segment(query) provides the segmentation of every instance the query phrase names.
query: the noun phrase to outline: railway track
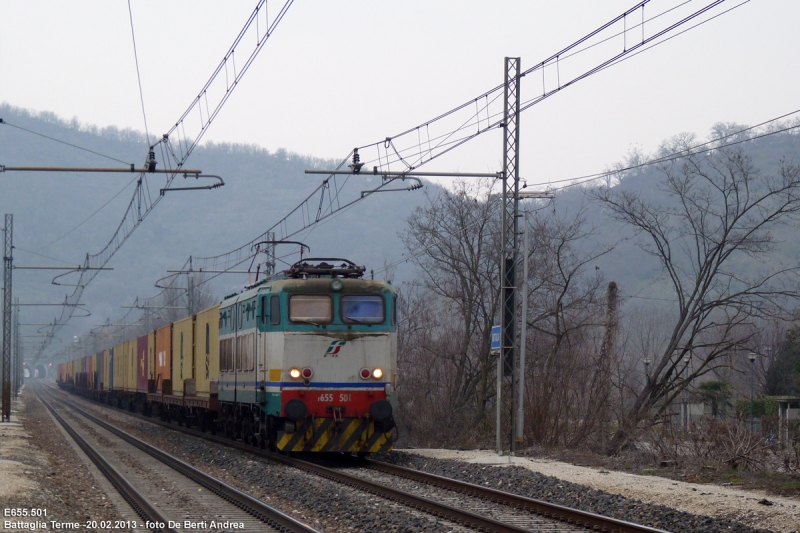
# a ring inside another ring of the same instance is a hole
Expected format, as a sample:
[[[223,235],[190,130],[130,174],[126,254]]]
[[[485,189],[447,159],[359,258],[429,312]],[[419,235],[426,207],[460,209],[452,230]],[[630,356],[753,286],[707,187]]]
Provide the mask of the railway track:
[[[366,460],[366,467],[370,470],[382,473],[406,482],[393,481],[399,486],[408,486],[408,482],[420,482],[444,491],[439,497],[452,500],[454,494],[471,496],[482,502],[492,502],[502,507],[514,509],[524,513],[513,513],[510,519],[528,529],[531,523],[534,528],[540,527],[538,521],[531,521],[531,516],[541,517],[576,526],[582,531],[587,529],[623,533],[664,533],[664,531],[588,512],[554,504],[470,483],[418,471],[380,461]],[[505,514],[509,511],[488,509],[488,512]]]
[[[34,387],[36,396],[117,490],[141,520],[134,523],[99,520],[92,528],[103,529],[144,529],[174,533],[184,529],[199,531],[230,531],[320,533],[309,526],[162,451],[46,391],[49,396],[70,409],[63,414],[40,394],[39,387]]]
[[[624,533],[666,533],[661,530],[521,496],[514,494],[373,460],[362,460],[356,469],[352,463],[341,463],[335,468],[251,447],[247,445],[122,410],[131,416],[203,439],[290,466],[385,499],[400,503],[413,509],[425,512],[452,523],[460,530],[474,530],[504,533],[521,533],[539,531],[570,533],[584,531],[596,531]]]

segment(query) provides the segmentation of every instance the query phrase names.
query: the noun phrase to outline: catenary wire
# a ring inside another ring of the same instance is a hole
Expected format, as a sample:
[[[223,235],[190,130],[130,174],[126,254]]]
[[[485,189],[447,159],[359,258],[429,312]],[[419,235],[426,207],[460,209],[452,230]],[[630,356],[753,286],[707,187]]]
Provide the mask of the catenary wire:
[[[101,206],[81,222],[71,229],[53,241],[42,247],[41,249],[47,248],[60,241],[75,231],[91,219],[112,202],[116,198],[139,178],[135,177]]]
[[[473,99],[444,113],[443,113],[419,126],[414,127],[400,133],[388,139],[396,139],[413,132],[422,127],[426,127],[459,111],[467,106],[471,106],[473,102],[479,99],[488,97],[491,94],[500,91],[505,85],[501,84]],[[466,136],[457,141],[450,142],[445,144],[448,148],[434,155],[428,154],[428,159],[424,160],[420,159],[418,163],[415,167],[416,168],[448,152],[482,133],[499,127],[502,120],[498,119],[494,124],[487,125],[485,129]],[[529,69],[521,73],[520,77],[524,76],[544,67],[556,58],[595,35],[601,31],[609,27],[614,22],[618,21],[620,17],[617,18],[572,44],[546,60],[538,63]],[[526,109],[579,80],[597,73],[609,67],[621,63],[620,58],[600,68],[592,69],[585,74],[563,85],[560,85],[558,89],[523,103],[520,112]],[[684,20],[671,26],[668,30],[662,30],[662,33],[676,27],[690,18],[694,17],[719,4],[721,2],[715,2],[705,8]],[[435,139],[443,137],[449,138],[456,132],[461,130],[468,126],[474,126],[473,122],[463,124],[454,131],[435,137]],[[405,152],[414,153],[421,150],[420,146],[411,146],[405,149],[401,149],[400,152]],[[376,143],[371,143],[360,147],[360,149],[372,147],[382,144],[385,140],[381,140]],[[644,49],[650,49],[670,39],[663,39],[652,44]],[[675,8],[670,9],[647,20],[653,20]],[[743,4],[739,4],[730,10],[725,11],[726,13]],[[501,113],[497,113],[493,116],[498,117]],[[623,52],[627,58],[628,51]],[[642,6],[640,5],[630,11],[634,10]],[[707,20],[715,19],[717,15]],[[658,35],[649,38],[652,39],[658,37]],[[430,138],[424,142],[430,142]],[[698,24],[689,29],[699,26]],[[399,153],[398,158],[402,159]],[[634,54],[639,54],[642,50]],[[685,5],[685,2],[679,5]],[[573,56],[579,52],[572,54]]]
[[[136,189],[114,234],[104,247],[97,254],[87,254],[85,262],[86,268],[81,271],[73,293],[68,295],[60,317],[55,321],[50,333],[55,334],[70,320],[86,286],[94,280],[99,271],[88,267],[102,267],[111,259],[149,213],[153,210],[163,197],[162,195],[151,200],[147,174],[141,173]],[[175,160],[175,172],[167,177],[166,188],[170,185],[177,174],[177,169],[183,165],[241,79],[265,44],[277,25],[283,18],[293,0],[286,0],[285,4],[273,21],[268,31],[263,36],[244,64],[237,73],[232,83],[226,83],[226,89],[212,113],[205,116],[199,133]],[[260,0],[259,4],[244,26],[226,55],[206,83],[200,94],[193,101],[169,133],[176,131],[183,131],[184,121],[190,113],[197,109],[202,114],[202,100],[206,95],[206,90],[214,84],[223,68],[226,66],[257,15],[258,9],[267,0]],[[46,339],[41,344],[34,359],[38,360],[50,344]],[[158,144],[166,143],[169,135],[164,135]],[[177,139],[181,145],[186,140],[185,135],[183,139]],[[172,168],[171,161],[166,161],[167,168]],[[171,143],[168,152],[173,153]]]
[[[664,157],[642,164],[597,174],[589,175],[590,178],[575,184],[575,180],[583,179],[587,176],[565,180],[560,180],[550,183],[567,182],[573,182],[561,187],[550,189],[552,192],[583,184],[599,179],[613,173],[628,171],[649,166],[660,163],[681,159],[710,151],[715,149],[728,147],[796,129],[800,128],[800,124],[795,125],[742,140],[733,142],[699,151],[693,151],[699,147],[706,146],[737,135],[785,118],[800,113],[799,109],[753,126],[748,127],[690,148],[684,149]],[[424,253],[430,249],[432,245],[415,251],[410,254],[399,259],[380,269],[375,270],[376,273],[382,272],[407,261]],[[632,298],[644,298],[646,297],[630,296]],[[548,206],[544,206],[536,210],[544,209]]]
[[[140,72],[138,60],[138,55],[136,45],[132,12],[131,4],[130,0],[128,0],[128,6],[130,22],[133,47],[137,76],[141,104],[144,123],[148,146],[151,146],[146,116]]]
[[[4,119],[0,120],[0,124],[4,124],[16,129],[59,143],[68,146],[105,158],[122,163],[127,166],[133,164],[92,150],[48,136],[23,127],[12,124]]]
[[[642,26],[647,23],[657,19],[692,2],[693,0],[687,0],[682,3],[655,15],[644,21],[628,28],[621,32],[612,35],[607,38],[587,46],[570,54],[564,55],[560,57],[561,61],[572,57],[609,41]]]
[[[643,52],[668,41],[710,21],[735,9],[745,4],[750,2],[750,0],[744,0],[744,1],[722,12],[712,16],[707,19],[702,21],[663,40],[653,44],[627,56],[618,60],[613,63],[603,67],[600,71],[623,62],[638,55]]]
[[[709,152],[715,150],[729,147],[760,139],[766,137],[786,132],[800,128],[800,123],[777,130],[765,133],[745,139],[729,143],[719,146],[707,148],[703,150],[694,151],[680,155],[671,155],[648,162],[619,169],[615,169],[602,173],[564,180],[554,181],[550,183],[565,182],[572,182],[560,187],[549,189],[552,191],[562,190],[571,187],[585,184],[605,177],[612,174],[633,170],[653,165],[677,160]],[[740,133],[748,130],[746,129],[731,135]],[[680,151],[684,152],[690,149]],[[704,143],[702,146],[709,143]]]
[[[456,139],[452,139],[454,135],[468,126],[472,126],[476,123],[471,117],[462,122],[460,126],[453,131],[443,134],[436,138],[438,142],[437,147],[445,146],[447,148],[434,156],[431,156],[430,151],[428,151],[428,159],[420,162],[418,160],[414,166],[417,167],[432,160],[432,159],[452,150],[465,143],[481,133],[497,127],[498,123],[487,125],[486,129],[477,133],[472,133]],[[414,127],[394,137],[396,138],[405,134],[414,132],[419,130],[420,127],[424,127],[444,117],[448,116],[465,107],[466,106],[472,106],[473,101],[483,98],[488,99],[489,95],[498,91],[505,85],[501,84],[479,96],[477,99],[472,99],[465,103],[425,123],[421,126]],[[394,150],[399,160],[408,166],[400,152],[408,150],[412,153],[415,151],[421,153],[421,149],[419,146],[402,149],[399,153],[392,142],[392,138],[389,137],[381,141],[367,145],[361,148],[372,147],[378,147],[382,144],[389,143]],[[609,27],[615,22],[621,19],[619,17],[602,26],[598,29],[577,41],[560,52],[563,53],[583,43],[588,39]],[[721,2],[717,1],[709,5],[682,21],[672,25],[667,30],[663,30],[651,38],[655,38],[672,29],[695,16],[697,16]],[[309,199],[307,198],[298,206],[293,209],[290,214],[302,208],[307,203]],[[525,72],[527,73],[542,67],[550,60],[547,60]],[[291,215],[286,215],[275,227],[282,224]],[[327,217],[321,217],[312,224],[317,224],[325,219]],[[214,257],[220,257],[230,255],[236,251],[235,249],[234,251]],[[237,265],[251,258],[247,256],[237,263]],[[643,3],[639,3],[636,7],[629,11],[634,11],[643,5]],[[337,200],[341,189],[340,187],[336,187]],[[594,69],[587,74],[589,75],[596,73],[598,69]],[[431,142],[429,135],[425,142]],[[387,165],[389,162],[389,156],[387,150]],[[208,261],[213,258],[201,258]],[[660,44],[660,42],[656,42],[653,46]],[[304,228],[299,231],[302,231],[309,228]],[[358,198],[354,203],[360,201]],[[234,267],[232,266],[228,266],[229,269]],[[571,84],[578,80],[574,80]],[[497,98],[497,96],[493,96],[493,98]],[[478,117],[475,116],[476,121]],[[628,53],[626,51],[622,53]]]
[[[723,140],[788,117],[799,112],[800,109],[763,122],[753,126],[741,129],[726,135],[675,153],[663,158],[643,164],[613,171],[618,172],[639,168],[659,163],[688,157],[714,149],[726,147],[785,132],[800,127],[800,124],[749,138],[698,152],[692,150]],[[421,255],[432,248],[434,243],[416,250],[381,268],[375,269],[374,273],[381,273]],[[638,294],[624,295],[625,298],[670,302],[675,302],[675,299],[640,296]],[[183,296],[179,294],[158,308],[161,309],[175,302]],[[293,255],[298,252],[291,252],[275,258],[284,263],[283,258]],[[214,278],[210,278],[198,282],[194,287],[200,290],[200,286]],[[153,297],[145,299],[147,303],[161,296],[167,289]],[[572,183],[552,190],[562,190],[578,184]],[[477,221],[462,229],[466,230],[482,222]],[[582,183],[588,182],[608,174],[608,173],[597,175],[593,178]],[[533,210],[535,212],[548,208],[549,204]],[[125,320],[132,311],[128,311],[121,320]],[[317,226],[312,226],[306,235],[310,234]],[[346,206],[346,210],[353,206]],[[206,291],[201,292],[211,294]]]
[[[464,138],[460,142],[456,142],[452,143],[452,147],[451,145],[445,152],[442,152],[435,157],[437,157],[442,154],[455,148],[466,142],[475,136],[477,135],[471,135]],[[601,68],[595,69],[591,71],[585,75],[580,78],[585,77],[589,75],[591,75],[605,68],[614,64],[617,64],[621,61],[616,61],[604,66]],[[580,43],[585,41],[588,38],[592,36],[597,33],[597,31],[601,31],[599,29],[593,33],[577,42],[576,44],[580,44]],[[665,40],[655,43],[652,45],[646,48],[647,49],[649,49],[662,43],[663,42],[667,42],[665,41],[670,39],[665,39]],[[447,135],[446,134],[445,138],[449,139],[455,132],[452,133]],[[600,29],[604,29],[609,26],[610,23],[605,26],[604,26]],[[429,161],[433,159],[433,157],[430,157],[430,151],[429,153],[429,157],[428,161]],[[471,105],[472,101],[471,99],[465,106],[466,105]],[[408,131],[413,131],[414,129],[418,129],[418,126],[417,128],[413,128],[410,130]],[[336,192],[337,194],[339,193],[339,189],[337,188]],[[570,50],[568,49],[575,45],[573,45],[565,50],[563,51]],[[570,83],[570,84],[575,82],[574,81],[579,81],[577,79]],[[450,113],[451,112],[449,112],[444,115],[441,115],[440,117]],[[483,130],[487,132],[489,128],[487,126],[487,130]],[[644,4],[643,3],[638,6],[639,7],[640,7]],[[462,127],[458,129],[462,129],[463,128],[463,124],[462,122]],[[534,104],[530,103],[528,107]],[[245,259],[242,262],[250,258],[249,257]],[[701,24],[697,24],[695,27],[700,25]],[[464,106],[461,106],[457,109],[459,109]],[[398,157],[400,157],[399,153],[398,152]],[[395,152],[397,153],[397,151],[395,148]],[[387,160],[388,158],[388,152],[387,154]],[[428,143],[430,140],[431,139],[428,139]],[[493,92],[494,91],[490,91],[490,93]],[[711,18],[715,18],[717,17],[713,17]],[[559,88],[559,89],[560,90],[562,87]],[[485,93],[488,95],[489,93]],[[373,145],[369,145],[367,146],[371,146]],[[739,7],[740,6],[735,6],[737,7]],[[734,8],[731,9],[735,9],[735,7]],[[544,63],[541,64],[544,65]],[[399,159],[402,160],[402,158]],[[406,162],[404,161],[403,161],[404,163]],[[715,5],[717,4],[712,4]],[[680,32],[683,33],[685,32]],[[436,120],[438,119],[433,119]],[[425,123],[428,124],[430,123]]]
[[[69,265],[74,265],[74,262],[70,262],[50,256],[46,255],[36,252],[25,249],[15,245],[14,250],[30,254],[44,258],[60,262]]]

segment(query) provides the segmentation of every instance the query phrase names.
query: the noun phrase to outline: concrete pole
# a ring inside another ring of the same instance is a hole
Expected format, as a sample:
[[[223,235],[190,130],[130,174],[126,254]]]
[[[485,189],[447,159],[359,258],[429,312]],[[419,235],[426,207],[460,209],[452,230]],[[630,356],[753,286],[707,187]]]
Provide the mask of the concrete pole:
[[[497,362],[497,375],[496,398],[496,445],[498,456],[503,456],[502,435],[502,386],[503,362],[502,351],[498,353]]]
[[[19,315],[20,311],[19,304],[19,297],[15,297],[14,322],[14,347],[13,351],[14,357],[14,398],[17,399],[20,390],[22,386],[22,358],[20,338],[20,324]]]
[[[193,273],[192,260],[192,255],[189,258],[189,269],[187,277],[187,316],[192,316],[194,312],[194,289],[192,271]]]
[[[748,355],[748,359],[750,360],[751,364],[750,395],[750,428],[751,432],[754,432],[754,364],[757,357],[757,353],[750,352]]]

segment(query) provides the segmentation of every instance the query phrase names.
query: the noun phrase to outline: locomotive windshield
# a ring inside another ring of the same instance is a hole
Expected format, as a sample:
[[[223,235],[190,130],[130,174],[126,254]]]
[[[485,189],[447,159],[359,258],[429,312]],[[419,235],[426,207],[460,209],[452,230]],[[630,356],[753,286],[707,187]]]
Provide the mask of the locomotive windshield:
[[[347,295],[342,297],[341,310],[342,318],[344,322],[360,323],[367,324],[379,324],[385,322],[385,310],[383,297],[375,295]]]
[[[330,296],[324,295],[292,295],[289,301],[289,319],[293,322],[319,324],[326,323],[330,323],[332,319],[332,301]]]

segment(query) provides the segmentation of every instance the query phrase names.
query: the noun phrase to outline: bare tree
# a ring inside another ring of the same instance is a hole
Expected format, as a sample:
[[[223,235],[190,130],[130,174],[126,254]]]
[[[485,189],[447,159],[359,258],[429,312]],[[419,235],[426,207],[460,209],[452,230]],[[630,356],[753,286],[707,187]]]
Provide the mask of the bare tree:
[[[459,184],[454,192],[444,192],[414,213],[403,239],[419,269],[418,281],[401,289],[398,350],[400,425],[410,445],[486,445],[494,429],[496,358],[490,352],[490,330],[497,317],[499,301],[499,199],[486,184]],[[527,283],[529,311],[525,387],[527,433],[528,441],[549,446],[576,446],[607,432],[611,382],[616,352],[616,287],[607,285],[593,263],[612,248],[593,245],[593,232],[582,211],[557,216],[537,211],[532,218],[531,276]]]
[[[595,248],[591,246],[593,232],[581,208],[578,212],[559,215],[541,212],[532,217],[533,246],[530,252],[531,270],[527,285],[529,309],[528,314],[528,352],[531,360],[526,365],[527,438],[532,442],[549,446],[577,446],[593,436],[602,423],[609,399],[610,370],[609,359],[614,356],[613,340],[617,312],[602,300],[604,280],[595,266],[595,261],[610,251],[610,246]],[[603,337],[606,332],[608,336],[604,349]]]
[[[485,437],[487,427],[474,427],[471,422],[475,419],[476,407],[471,402],[461,406],[453,405],[452,399],[459,396],[459,385],[454,378],[459,373],[456,365],[458,359],[447,356],[459,339],[458,322],[447,308],[448,301],[436,298],[420,284],[404,285],[398,292],[398,310],[400,318],[398,325],[398,376],[397,387],[399,406],[396,418],[405,445],[428,447],[479,446],[486,443],[480,441]]]
[[[190,279],[185,277],[179,278],[184,280],[185,285],[181,286],[176,280],[161,292],[156,298],[146,301],[147,311],[151,314],[149,322],[153,327],[161,327],[165,325],[185,318],[219,303],[220,299],[208,290],[208,286],[205,282],[208,276],[203,273],[193,273]]]
[[[737,349],[747,349],[756,330],[755,320],[788,317],[787,301],[799,296],[793,277],[798,273],[797,265],[784,265],[766,261],[777,245],[773,230],[795,219],[800,207],[800,167],[783,160],[776,175],[762,175],[740,149],[720,147],[704,155],[691,154],[692,137],[675,138],[664,151],[683,151],[691,156],[661,166],[665,178],[657,184],[662,195],[658,202],[649,199],[644,193],[627,190],[624,183],[612,189],[604,188],[594,192],[597,200],[610,211],[615,219],[633,228],[641,236],[640,247],[659,261],[676,300],[670,336],[653,363],[650,382],[642,389],[629,409],[610,446],[614,452],[628,443],[641,423],[652,414],[663,415],[688,383],[714,369],[722,356]]]
[[[448,411],[440,421],[452,421],[464,431],[469,431],[485,421],[494,393],[495,358],[490,352],[490,331],[498,310],[499,292],[500,207],[497,195],[491,195],[491,182],[456,183],[456,190],[442,192],[425,206],[418,208],[410,218],[407,232],[400,236],[420,270],[413,300],[434,313],[427,312],[427,345],[401,353],[401,357],[428,355],[433,361],[421,361],[415,372],[430,369],[429,377],[421,376],[415,386],[426,388],[424,394],[447,395],[437,398],[433,408],[442,408]]]

